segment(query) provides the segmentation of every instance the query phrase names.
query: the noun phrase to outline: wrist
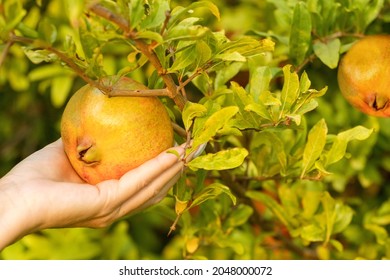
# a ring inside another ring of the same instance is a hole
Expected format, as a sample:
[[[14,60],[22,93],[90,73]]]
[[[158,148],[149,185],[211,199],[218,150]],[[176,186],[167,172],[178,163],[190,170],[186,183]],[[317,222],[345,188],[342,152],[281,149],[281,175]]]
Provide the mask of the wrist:
[[[19,188],[17,184],[8,178],[4,177],[5,178],[0,179],[0,251],[9,245],[13,243],[22,237],[30,232],[29,227],[29,221],[25,221],[23,210],[23,204],[18,197],[18,190]]]

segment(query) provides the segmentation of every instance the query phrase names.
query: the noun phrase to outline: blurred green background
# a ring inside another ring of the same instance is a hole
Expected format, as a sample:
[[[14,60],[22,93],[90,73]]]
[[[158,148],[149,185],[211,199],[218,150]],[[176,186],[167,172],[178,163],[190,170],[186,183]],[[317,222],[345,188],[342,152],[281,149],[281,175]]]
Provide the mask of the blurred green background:
[[[374,259],[390,257],[390,154],[390,119],[373,118],[360,113],[349,105],[340,94],[337,83],[337,69],[331,69],[315,57],[305,67],[314,88],[330,87],[325,95],[319,99],[319,107],[306,118],[310,126],[325,117],[330,133],[335,133],[361,124],[376,131],[368,140],[352,143],[348,151],[349,156],[332,168],[333,174],[324,179],[332,185],[332,192],[352,206],[355,214],[352,223],[342,235],[345,244],[349,244],[343,252],[335,253],[334,258],[361,258]],[[48,64],[35,64],[26,58],[20,45],[12,45],[0,69],[0,176],[4,175],[18,162],[35,151],[60,137],[59,126],[61,115],[67,100],[84,82],[58,65]],[[183,244],[191,245],[185,234],[166,236],[172,221],[172,215],[165,206],[172,207],[172,201],[168,199],[144,212],[119,221],[104,229],[52,229],[27,236],[0,253],[0,258],[7,259],[183,259]],[[269,35],[277,44],[272,58],[268,59],[270,65],[279,66],[289,61],[289,39],[291,14],[294,6],[298,1],[219,0],[213,2],[218,5],[221,15],[221,22],[205,13],[203,23],[216,30],[223,29],[233,38],[249,32]],[[254,238],[248,235],[243,224],[243,229],[230,239],[239,242],[245,250],[221,246],[212,246],[203,248],[209,258],[222,259],[236,258],[240,259],[259,258],[275,259],[298,258],[292,249],[268,246],[254,247]],[[42,16],[58,23],[58,36],[62,38],[71,31],[66,28],[70,12],[61,0],[47,1],[26,1],[20,1],[28,12],[24,23],[36,27]],[[360,31],[366,34],[390,33],[390,1],[383,1],[383,8],[377,17]],[[105,50],[105,69],[108,74],[115,73],[128,63],[124,46]],[[146,81],[148,70],[141,67],[132,74],[137,80]],[[247,76],[244,71],[234,79],[245,83]],[[183,6],[192,1],[172,1],[173,6],[179,4]],[[379,1],[353,1],[363,6]],[[344,5],[353,5],[348,1],[329,1]],[[0,45],[0,52],[4,51],[6,45]],[[305,1],[314,6],[317,1]],[[354,21],[358,26],[359,18],[355,17]]]

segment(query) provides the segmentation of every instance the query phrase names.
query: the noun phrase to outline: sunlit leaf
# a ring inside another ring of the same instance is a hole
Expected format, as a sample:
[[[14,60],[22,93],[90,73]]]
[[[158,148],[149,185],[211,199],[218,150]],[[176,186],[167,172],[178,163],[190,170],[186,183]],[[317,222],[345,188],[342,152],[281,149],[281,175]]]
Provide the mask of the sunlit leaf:
[[[177,25],[173,27],[169,31],[164,39],[167,41],[188,40],[196,40],[206,35],[206,34],[209,30],[208,28],[201,25],[196,25],[196,24],[199,20],[199,18],[191,17],[193,18],[187,18],[183,20]]]
[[[301,233],[301,237],[305,240],[312,242],[315,242],[324,241],[325,235],[325,230],[321,225],[317,223],[313,223],[302,227]]]
[[[253,208],[249,206],[243,204],[239,204],[234,210],[227,218],[223,226],[227,229],[236,227],[241,225],[247,222],[250,217],[253,213]]]
[[[151,31],[139,31],[141,32],[137,32],[136,37],[138,39],[147,39],[160,43],[164,42],[162,37],[159,33]]]
[[[24,52],[29,59],[35,64],[38,64],[44,62],[52,62],[58,60],[58,56],[49,51],[45,50],[33,50],[27,47],[25,47],[24,50]]]
[[[177,53],[175,57],[175,60],[172,65],[168,70],[171,72],[180,71],[182,71],[187,67],[195,62],[197,57],[196,47],[196,43],[188,45],[184,50],[183,50]]]
[[[236,202],[236,197],[233,195],[228,187],[222,184],[218,183],[213,183],[203,188],[201,192],[196,195],[190,206],[190,208],[199,205],[207,200],[211,199],[215,199],[217,197],[222,194],[225,194],[229,196],[233,203],[234,205]]]
[[[219,88],[220,87],[224,87],[226,83],[227,83],[237,74],[238,74],[241,69],[243,65],[243,63],[241,62],[233,62],[231,63],[225,67],[223,71],[218,71],[216,74],[215,82],[214,83],[215,89]]]
[[[289,42],[290,52],[289,50],[290,55],[293,60],[295,65],[298,65],[302,63],[310,46],[311,38],[311,31],[312,27],[311,20],[311,16],[304,2],[300,1],[296,5],[294,9],[292,22]]]
[[[23,19],[27,12],[23,7],[22,2],[18,1],[8,1],[4,3],[4,14],[6,19],[4,23],[5,24],[4,29],[0,31],[0,32],[5,34],[14,29]]]
[[[192,125],[193,121],[194,118],[202,116],[207,112],[207,108],[203,105],[198,103],[188,102],[187,102],[184,108],[182,113],[182,117],[185,129],[188,131]]]
[[[206,120],[202,129],[194,136],[193,149],[196,149],[200,145],[209,141],[215,136],[220,129],[224,127],[227,122],[235,115],[236,115],[238,111],[238,107],[234,106],[230,106],[221,109],[213,114]]]
[[[171,20],[169,23],[170,27],[172,25],[176,25],[178,20],[182,17],[187,17],[192,13],[194,9],[203,8],[205,8],[209,10],[218,20],[220,19],[220,15],[218,7],[213,3],[210,1],[196,1],[198,2],[193,2],[189,5],[185,7],[179,6],[174,8],[171,12]]]
[[[304,184],[304,186],[305,186],[301,201],[303,209],[303,217],[310,220],[317,211],[320,205],[321,199],[323,195],[324,187],[322,183],[320,182],[313,182],[309,181]]]
[[[336,214],[337,214],[335,210],[336,203],[335,201],[328,192],[325,192],[321,200],[321,202],[323,209],[324,220],[324,224],[326,227],[326,236],[325,241],[327,242],[329,241],[332,234],[334,225],[336,218]]]
[[[314,52],[322,62],[330,68],[333,69],[337,67],[338,66],[340,49],[341,43],[339,39],[334,39],[324,43],[320,41],[316,42],[313,44],[313,48]]]
[[[140,29],[151,29],[153,28],[162,26],[162,25],[166,18],[167,12],[170,8],[169,1],[167,0],[160,0],[158,1],[148,1],[143,5],[144,9],[145,16],[144,18],[140,23]]]
[[[45,41],[46,42],[51,44],[54,43],[57,37],[57,30],[56,26],[47,20],[42,20],[39,24],[38,31],[39,37]]]
[[[345,154],[347,147],[348,143],[353,140],[364,140],[368,138],[372,133],[374,129],[368,129],[362,126],[357,126],[355,127],[340,133],[335,138],[332,146],[328,153],[325,156],[325,167],[337,162],[343,158]]]
[[[344,231],[351,222],[354,214],[352,209],[348,206],[340,202],[336,202],[335,207],[335,213],[336,213],[332,230],[332,234],[336,234],[341,232]]]
[[[232,61],[245,62],[246,60],[246,58],[238,52],[236,51],[228,53],[223,53],[216,56],[215,57],[215,58],[220,59],[224,61]]]
[[[63,75],[65,76],[60,76],[56,77],[52,80],[51,91],[51,101],[54,106],[58,108],[64,105],[65,101],[66,101],[72,87],[73,83],[73,77],[71,76],[67,76]]]
[[[314,163],[321,155],[323,150],[326,143],[327,127],[325,120],[321,119],[309,132],[307,142],[304,150],[302,164],[302,170],[301,177],[303,177],[308,170],[312,167]]]
[[[283,224],[289,228],[292,228],[291,219],[291,218],[287,213],[284,208],[271,197],[270,196],[258,191],[247,191],[246,196],[262,203],[270,209],[274,214]]]
[[[189,162],[188,165],[191,169],[195,169],[218,170],[225,170],[235,168],[241,165],[248,154],[247,150],[243,148],[236,147],[228,150],[223,150],[213,154],[207,154],[196,158]]]
[[[249,86],[250,84],[250,88],[249,93],[253,96],[254,100],[254,101],[258,102],[261,94],[265,91],[268,90],[270,81],[271,81],[272,75],[270,68],[266,66],[260,66],[262,67],[257,67],[255,70],[251,71],[250,81]]]
[[[297,98],[299,91],[299,86],[300,88],[298,75],[294,72],[290,72],[291,66],[292,65],[287,65],[283,67],[284,78],[284,82],[282,90],[280,99],[282,104],[282,109],[281,113],[284,112],[288,112],[288,111],[291,107]]]

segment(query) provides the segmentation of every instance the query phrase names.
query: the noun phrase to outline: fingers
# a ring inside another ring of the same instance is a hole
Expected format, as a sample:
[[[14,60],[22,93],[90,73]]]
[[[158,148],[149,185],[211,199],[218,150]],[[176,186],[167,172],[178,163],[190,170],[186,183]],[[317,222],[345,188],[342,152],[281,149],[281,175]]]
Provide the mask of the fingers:
[[[154,180],[159,177],[173,166],[179,162],[184,153],[184,149],[181,145],[177,147],[171,148],[163,152],[156,157],[150,160],[143,164],[139,167],[128,172],[119,179],[119,195],[127,198],[131,197],[141,190],[144,187]],[[172,153],[167,151],[175,151],[177,154]]]
[[[160,201],[167,193],[172,186],[177,182],[180,177],[184,167],[184,162],[180,161],[171,167],[162,174],[156,178],[146,186],[124,203],[122,207],[120,215],[125,215],[129,212],[136,210],[144,209]]]

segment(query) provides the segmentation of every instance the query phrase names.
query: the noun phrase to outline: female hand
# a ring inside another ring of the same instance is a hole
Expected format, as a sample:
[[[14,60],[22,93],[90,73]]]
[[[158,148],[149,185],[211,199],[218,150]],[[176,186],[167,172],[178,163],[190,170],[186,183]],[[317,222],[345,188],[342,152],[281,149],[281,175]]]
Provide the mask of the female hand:
[[[103,227],[128,214],[156,203],[160,201],[179,178],[185,163],[180,159],[185,149],[181,146],[169,149],[176,150],[180,157],[172,153],[164,152],[135,169],[126,173],[118,180],[108,180],[94,185],[90,185],[81,180],[70,164],[64,152],[62,140],[59,139],[28,157],[17,165],[0,180],[0,250],[25,235],[41,229],[59,227]]]

